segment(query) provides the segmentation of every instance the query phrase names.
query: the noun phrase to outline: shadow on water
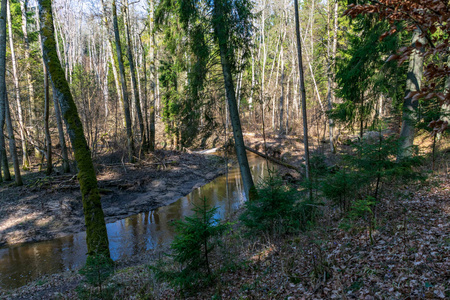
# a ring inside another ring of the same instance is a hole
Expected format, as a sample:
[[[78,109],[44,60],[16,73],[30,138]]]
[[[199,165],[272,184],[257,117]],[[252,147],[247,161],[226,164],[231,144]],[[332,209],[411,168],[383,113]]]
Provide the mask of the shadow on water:
[[[192,214],[193,205],[206,197],[210,205],[218,208],[216,217],[222,219],[237,210],[245,200],[238,167],[229,170],[228,174],[217,178],[203,187],[196,189],[188,195],[171,204],[149,212],[142,213],[111,223],[107,224],[107,228],[112,259],[116,260],[141,253],[147,250],[169,245],[175,235],[174,228],[170,225],[171,221],[180,220]],[[48,241],[27,244],[0,249],[0,288],[14,288],[19,287],[46,274],[50,274],[79,268],[84,264],[87,250],[85,240],[85,231],[73,235]],[[249,162],[255,182],[267,176],[266,160],[249,153]]]

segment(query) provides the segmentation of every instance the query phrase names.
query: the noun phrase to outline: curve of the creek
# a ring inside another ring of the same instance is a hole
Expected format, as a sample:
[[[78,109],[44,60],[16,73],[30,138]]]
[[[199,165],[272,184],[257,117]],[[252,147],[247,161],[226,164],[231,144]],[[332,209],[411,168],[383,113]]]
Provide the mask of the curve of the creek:
[[[170,225],[171,221],[184,219],[184,217],[192,214],[193,204],[200,202],[205,196],[210,205],[218,208],[216,217],[223,219],[238,209],[245,200],[238,166],[230,169],[228,173],[193,191],[170,205],[161,207],[151,211],[134,215],[107,225],[107,229],[112,260],[124,259],[150,250],[168,246],[175,235],[174,228]],[[85,263],[87,249],[85,239],[86,232],[81,232],[76,234],[43,242],[29,243],[0,249],[0,289],[10,289],[19,287],[44,275],[57,273],[80,268]],[[248,154],[249,163],[255,182],[267,176],[267,165],[265,160],[253,154]]]

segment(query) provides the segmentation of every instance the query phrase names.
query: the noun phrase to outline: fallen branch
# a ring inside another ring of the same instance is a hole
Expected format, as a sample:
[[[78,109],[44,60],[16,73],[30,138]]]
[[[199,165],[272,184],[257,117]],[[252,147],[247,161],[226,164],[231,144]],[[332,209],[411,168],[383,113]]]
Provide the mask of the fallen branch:
[[[247,150],[264,158],[270,160],[270,161],[283,166],[287,168],[292,169],[300,173],[302,173],[302,170],[299,168],[295,166],[289,164],[282,161],[266,155],[260,152],[250,148],[246,146],[246,150]]]

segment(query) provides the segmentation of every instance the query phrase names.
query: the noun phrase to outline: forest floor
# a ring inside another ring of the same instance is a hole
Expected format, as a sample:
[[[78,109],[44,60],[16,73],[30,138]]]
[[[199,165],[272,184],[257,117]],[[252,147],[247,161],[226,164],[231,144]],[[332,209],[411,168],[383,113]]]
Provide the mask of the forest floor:
[[[372,243],[364,221],[349,232],[338,227],[341,220],[339,212],[330,209],[325,211],[317,226],[310,231],[293,235],[268,236],[252,240],[245,238],[238,225],[233,233],[224,239],[224,249],[233,260],[235,267],[221,272],[215,284],[201,289],[190,297],[184,297],[176,290],[154,281],[154,275],[149,266],[153,264],[154,253],[145,254],[131,266],[119,266],[116,272],[103,287],[110,287],[114,294],[111,298],[134,299],[450,299],[450,179],[433,176],[424,183],[402,187],[396,195],[386,193],[377,210],[377,222]],[[82,276],[72,271],[46,277],[13,291],[0,293],[1,299],[85,299],[79,297],[75,287],[80,286],[89,290],[89,286],[82,283]],[[216,270],[224,264],[223,253],[217,253],[212,262]]]
[[[113,163],[96,164],[99,186],[102,197],[102,204],[107,224],[131,215],[152,210],[158,207],[167,205],[190,193],[194,189],[207,183],[225,172],[225,168],[221,158],[217,156],[167,151],[158,151],[135,164]],[[30,171],[24,175],[24,186],[20,187],[5,183],[0,185],[0,247],[20,243],[47,240],[79,232],[84,230],[84,218],[78,181],[75,174],[45,176],[44,172],[36,172]],[[110,158],[101,161],[117,162],[121,159]]]

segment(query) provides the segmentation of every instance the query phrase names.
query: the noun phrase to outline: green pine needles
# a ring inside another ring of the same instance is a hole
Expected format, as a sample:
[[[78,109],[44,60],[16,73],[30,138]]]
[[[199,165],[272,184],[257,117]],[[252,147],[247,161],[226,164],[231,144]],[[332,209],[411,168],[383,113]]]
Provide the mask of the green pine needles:
[[[269,177],[261,182],[258,188],[258,198],[253,201],[246,202],[244,211],[240,218],[243,223],[249,230],[251,234],[256,233],[291,233],[305,229],[315,221],[318,212],[317,206],[312,199],[304,200],[302,194],[292,186],[285,184],[281,177],[273,171],[269,171]]]
[[[195,288],[209,283],[214,280],[214,272],[211,266],[211,253],[216,246],[220,245],[219,237],[229,229],[230,224],[227,223],[223,224],[215,216],[217,211],[216,207],[210,208],[205,197],[201,204],[194,207],[194,215],[191,217],[186,217],[184,221],[177,221],[173,223],[178,234],[174,239],[170,247],[172,254],[170,256],[176,264],[177,271],[160,260],[157,266],[152,268],[155,272],[157,280],[166,281],[173,287],[179,288],[184,292],[190,292]]]
[[[337,173],[327,176],[322,182],[322,191],[325,197],[333,201],[345,211],[350,209],[355,198],[364,198],[369,196],[378,201],[383,184],[393,184],[397,182],[404,182],[413,180],[422,179],[422,175],[413,168],[420,165],[423,159],[419,156],[415,156],[398,161],[395,159],[400,148],[400,140],[395,136],[384,137],[381,131],[373,132],[373,137],[369,136],[361,141],[352,145],[353,151],[349,154],[343,155],[340,169]]]

